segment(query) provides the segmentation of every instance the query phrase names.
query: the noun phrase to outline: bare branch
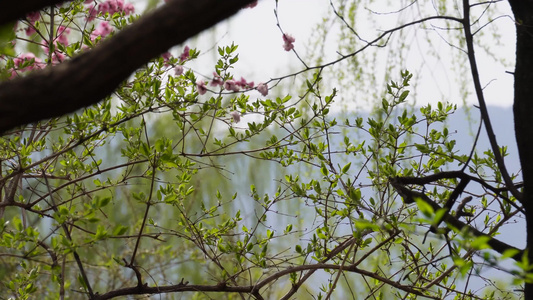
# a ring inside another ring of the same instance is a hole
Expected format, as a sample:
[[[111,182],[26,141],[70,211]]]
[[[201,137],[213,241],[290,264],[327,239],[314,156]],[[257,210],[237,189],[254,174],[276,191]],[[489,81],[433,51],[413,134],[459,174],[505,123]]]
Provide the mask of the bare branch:
[[[463,22],[464,32],[467,48],[467,53],[472,74],[476,94],[478,101],[482,119],[484,123],[495,160],[500,170],[505,183],[511,192],[513,196],[522,201],[522,195],[515,186],[507,170],[494,133],[488,112],[487,106],[484,98],[483,89],[480,82],[473,42],[473,36],[470,25],[470,8],[468,0],[463,0],[463,8],[464,18]]]
[[[469,232],[478,237],[483,236],[489,238],[487,243],[492,249],[501,254],[510,249],[516,250],[518,252],[512,258],[517,261],[519,261],[523,258],[524,251],[501,241],[489,235],[484,233],[469,225],[461,221],[448,213],[445,213],[443,217],[444,221],[459,230],[467,228]],[[444,209],[438,203],[431,199],[424,193],[414,191],[405,186],[398,181],[398,178],[392,178],[390,181],[391,184],[402,198],[403,198],[405,203],[411,203],[415,202],[415,198],[420,199],[430,205],[435,212]]]

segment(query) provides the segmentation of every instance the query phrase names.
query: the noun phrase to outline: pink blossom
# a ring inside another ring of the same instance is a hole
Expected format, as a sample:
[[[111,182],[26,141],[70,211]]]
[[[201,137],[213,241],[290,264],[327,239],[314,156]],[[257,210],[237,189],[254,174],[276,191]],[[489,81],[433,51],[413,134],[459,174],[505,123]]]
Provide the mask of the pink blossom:
[[[36,30],[34,26],[30,25],[25,29],[25,32],[27,36],[31,36],[32,34],[36,33]]]
[[[232,117],[234,122],[237,123],[239,123],[241,116],[239,112],[238,111],[234,111],[230,113],[231,117]]]
[[[134,13],[135,8],[134,7],[131,3],[126,4],[125,5],[124,0],[108,0],[104,2],[103,2],[98,5],[98,12],[100,12],[104,14],[107,13],[111,14],[123,12],[127,15]],[[91,2],[86,2],[86,4],[87,4]]]
[[[135,9],[135,8],[132,3],[127,3],[124,7],[124,11],[125,15],[129,15],[134,13]]]
[[[95,0],[85,0],[84,3],[85,4],[89,4],[93,2]]]
[[[43,50],[44,53],[48,54],[50,52],[49,47],[49,42],[45,40],[42,40],[41,42],[41,46]]]
[[[36,12],[31,12],[26,15],[27,19],[32,23],[34,23],[39,20],[40,16],[40,14],[37,10]]]
[[[168,61],[172,56],[170,52],[166,52],[161,55],[165,61]]]
[[[104,21],[99,24],[99,26],[102,36],[106,36],[113,31],[112,27],[108,24],[110,23]]]
[[[44,40],[41,41],[41,46],[43,50],[44,53],[48,54],[49,50],[49,45],[48,41]]]
[[[253,88],[254,84],[253,80],[252,82],[247,82],[242,76],[240,80],[241,81],[237,81],[236,84],[240,87],[244,89],[245,88]]]
[[[52,62],[55,64],[62,62],[66,59],[66,55],[58,51],[54,51],[54,53],[52,55]]]
[[[183,66],[181,65],[179,65],[175,67],[174,70],[176,76],[179,76],[183,74],[184,70]]]
[[[70,28],[62,26],[59,26],[57,34],[56,42],[59,43],[60,43],[65,46],[68,45],[68,40],[67,35],[70,34],[71,30]]]
[[[105,14],[107,12],[109,12],[111,7],[110,6],[109,2],[103,2],[98,5],[98,12],[102,12],[100,13]]]
[[[52,54],[51,59],[52,57],[52,63],[56,64],[60,62],[62,62],[66,59],[66,55],[60,52],[56,49]],[[42,50],[47,54],[48,57],[48,53],[50,52],[49,46],[49,43],[45,40],[41,41]],[[54,42],[55,45],[57,45],[57,38]]]
[[[293,43],[295,42],[295,38],[287,34],[284,34],[283,37],[284,44],[283,47],[285,50],[285,51],[289,51],[293,49],[294,47]]]
[[[221,77],[215,72],[213,72],[213,76],[214,76],[210,84],[212,86],[222,86],[224,83]]]
[[[263,83],[259,83],[257,86],[257,91],[259,91],[263,96],[267,96],[268,92],[268,88],[267,84]]]
[[[36,56],[32,53],[25,53],[14,59],[13,60],[15,68],[14,67],[11,71],[11,77],[13,77],[17,75],[16,69],[17,70],[21,72],[32,70],[35,69],[41,69],[45,67],[45,64],[41,62],[43,61],[41,59],[34,57]],[[33,61],[28,66],[22,67],[21,66],[27,61]]]
[[[117,4],[118,9],[123,10],[124,8],[124,1],[122,0],[115,0]]]
[[[107,2],[109,9],[108,7],[108,11],[111,15],[112,14],[118,11],[118,6],[116,2],[117,1],[107,1],[106,4]]]
[[[180,56],[180,61],[182,62],[188,59],[189,59],[190,55],[190,48],[187,46],[185,46],[183,52]]]
[[[258,1],[255,1],[243,7],[246,8],[254,8],[256,5],[257,7]]]
[[[97,38],[95,37],[101,36],[102,38],[106,36],[112,32],[113,30],[113,29],[109,23],[110,22],[104,21],[100,23],[99,24],[99,25],[96,30],[95,30],[91,33],[91,37],[93,40]]]
[[[170,66],[169,61],[172,57],[172,56],[170,52],[166,52],[161,55],[164,60],[164,66]]]
[[[205,82],[200,80],[195,84],[197,84],[197,88],[199,96],[200,95],[204,95],[207,91],[207,87],[206,89]]]
[[[33,53],[25,53],[13,59],[13,61],[15,66],[18,67],[26,61],[29,60],[34,60],[34,62],[38,60]]]
[[[227,80],[224,84],[224,88],[227,90],[232,90],[230,91],[238,92],[240,90],[238,86],[234,80]]]
[[[94,5],[90,5],[88,11],[89,13],[86,18],[87,21],[91,21],[95,19],[98,14],[98,10],[96,9]]]
[[[109,10],[110,14],[112,14],[118,12],[122,12],[124,9],[124,1],[122,0],[108,0],[109,5],[110,9]]]

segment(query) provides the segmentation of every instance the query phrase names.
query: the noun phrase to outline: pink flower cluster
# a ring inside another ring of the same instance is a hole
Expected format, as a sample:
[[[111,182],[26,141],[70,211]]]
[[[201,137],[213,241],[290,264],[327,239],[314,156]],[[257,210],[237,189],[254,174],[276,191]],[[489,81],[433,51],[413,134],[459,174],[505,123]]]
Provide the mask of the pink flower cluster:
[[[221,86],[225,83],[224,82],[220,75],[219,75],[215,72],[213,72],[213,76],[214,76],[210,84],[210,85],[215,87],[217,86]]]
[[[31,12],[26,15],[27,20],[31,23],[30,24],[25,30],[26,35],[29,36],[36,32],[35,28],[35,24],[40,18],[40,13],[38,12]]]
[[[68,40],[67,35],[70,34],[71,30],[70,28],[62,26],[59,26],[58,28],[56,37],[55,42],[58,43],[62,44],[63,46],[67,46],[68,44]]]
[[[118,12],[127,15],[134,14],[135,8],[132,3],[127,3],[123,0],[92,0],[85,0],[85,4],[89,5],[89,14],[87,20],[94,20],[99,13],[105,14],[106,13],[113,14]],[[13,77],[19,72],[23,72],[35,69],[42,69],[47,65],[32,53],[25,53],[14,59],[14,67],[11,71]],[[56,35],[52,42],[54,46],[61,45],[66,47],[69,43],[68,36],[71,32],[70,28],[63,26],[58,26]],[[97,27],[91,34],[91,39],[94,40],[99,36],[104,37],[110,34],[115,29],[106,21],[98,23]],[[26,15],[26,19],[29,24],[25,29],[25,33],[29,36],[36,32],[36,22],[40,20],[41,16],[40,11],[31,12]],[[56,48],[50,56],[48,54],[45,56],[51,57],[52,63],[58,63],[66,60],[66,55]],[[40,43],[45,53],[50,53],[50,41],[43,40]],[[33,61],[29,65],[22,67],[20,66],[28,64],[27,61]],[[101,2],[95,5],[96,1]]]
[[[70,34],[71,30],[70,28],[63,26],[59,26],[57,30],[56,38],[54,39],[53,44],[57,46],[59,44],[66,46],[68,45],[68,39],[67,35]],[[52,62],[55,63],[63,62],[66,59],[66,55],[57,50],[56,49],[52,55]],[[48,54],[49,52],[49,43],[45,40],[44,39],[41,43],[42,48],[44,52],[44,53]]]
[[[25,53],[16,58],[13,59],[14,64],[14,68],[11,71],[11,78],[15,77],[17,75],[17,71],[22,72],[28,71],[36,69],[43,69],[46,65],[46,64],[42,62],[42,60],[38,58],[32,53]],[[23,67],[20,67],[27,61],[33,61],[33,63],[31,63],[27,66]]]
[[[239,122],[241,118],[241,116],[239,112],[238,111],[234,111],[230,113],[230,115],[233,119],[235,123],[239,123]]]
[[[204,95],[207,91],[207,87],[205,86],[205,82],[201,80],[199,80],[199,82],[198,80],[196,84],[197,86],[197,90],[199,95]]]
[[[181,55],[180,56],[180,62],[183,62],[190,58],[190,48],[187,46],[185,46],[183,51]]]
[[[108,13],[111,15],[118,12],[124,12],[125,15],[129,15],[134,13],[135,9],[132,3],[124,3],[124,0],[107,0],[107,1],[100,3],[95,7],[94,4],[89,7],[89,15],[87,18],[88,22],[94,20],[99,13],[103,14]],[[84,4],[91,4],[95,0],[86,0]]]
[[[93,41],[99,36],[101,36],[103,38],[110,34],[112,31],[113,33],[113,29],[109,23],[110,22],[104,21],[99,23],[97,28],[91,33],[91,40],[93,40]]]
[[[295,38],[287,34],[283,34],[283,39],[284,43],[283,47],[285,51],[291,51],[294,47]]]
[[[183,51],[179,58],[180,63],[182,63],[190,58],[190,48],[187,46],[185,46]],[[161,55],[164,60],[165,64],[165,66],[170,66],[169,61],[172,57],[172,55],[170,52],[166,52]],[[174,69],[175,75],[179,76],[183,74],[184,70],[183,66],[181,65],[177,65]]]
[[[52,63],[56,64],[62,62],[66,59],[66,55],[56,49],[52,54],[51,56],[52,60]],[[48,58],[49,49],[49,45],[46,41],[42,41],[41,44],[43,51]],[[55,45],[57,45],[58,41],[57,42],[57,38],[54,42]]]
[[[232,79],[224,81],[224,89],[236,92],[240,91],[240,89],[253,88],[254,86],[254,82],[247,82],[242,76],[241,79],[238,81]],[[212,81],[212,85],[214,85],[215,81]],[[218,81],[215,83],[219,83]]]
[[[182,75],[184,72],[184,67],[181,65],[177,65],[174,69],[175,75],[178,76]]]
[[[256,89],[264,96],[267,96],[268,92],[268,88],[267,84],[263,83],[259,83]]]
[[[40,12],[36,11],[35,12],[31,12],[26,15],[28,16],[26,16],[28,20],[32,23],[34,23],[39,20],[40,16]]]
[[[224,81],[220,75],[213,71],[213,78],[210,83],[210,86],[216,87],[217,86],[223,86],[224,89],[230,91],[237,92],[243,89],[249,89],[254,88],[254,81],[248,82],[242,76],[240,80],[235,80],[231,79]],[[201,96],[207,92],[207,88],[204,81],[200,80],[196,83],[198,92]],[[256,88],[264,97],[268,94],[268,86],[264,83],[259,83]]]
[[[185,46],[183,51],[179,58],[180,63],[182,63],[190,58],[190,48],[187,46]],[[166,52],[160,55],[164,59],[165,65],[165,66],[169,66],[170,65],[169,61],[172,57],[172,55],[170,52]],[[179,64],[175,69],[176,75],[181,75],[183,72],[183,67]]]

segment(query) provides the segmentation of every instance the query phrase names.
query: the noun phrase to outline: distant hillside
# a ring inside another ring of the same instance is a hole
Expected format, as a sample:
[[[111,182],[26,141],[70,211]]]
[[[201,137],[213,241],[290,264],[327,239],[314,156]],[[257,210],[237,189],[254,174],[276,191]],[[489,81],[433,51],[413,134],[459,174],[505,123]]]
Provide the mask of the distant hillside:
[[[507,146],[509,155],[505,159],[506,164],[510,172],[517,173],[520,167],[514,132],[514,123],[512,107],[505,108],[499,107],[489,107],[491,122],[495,132],[497,140],[500,146]],[[464,108],[458,109],[456,113],[451,116],[448,124],[449,128],[457,131],[454,137],[460,150],[467,151],[471,146],[476,132],[479,125],[480,117],[478,108],[471,107],[468,113]],[[479,152],[490,149],[490,146],[485,129],[482,128],[477,148]]]

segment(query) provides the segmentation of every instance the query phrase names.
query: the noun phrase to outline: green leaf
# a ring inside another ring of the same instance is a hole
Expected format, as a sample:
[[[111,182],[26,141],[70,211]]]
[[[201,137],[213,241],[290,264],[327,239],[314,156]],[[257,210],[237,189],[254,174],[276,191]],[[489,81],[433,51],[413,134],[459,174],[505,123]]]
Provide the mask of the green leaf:
[[[87,284],[81,275],[80,273],[77,278],[79,283],[85,291],[86,289],[87,291]]]
[[[473,248],[477,250],[480,250],[490,248],[490,247],[487,242],[491,240],[491,237],[484,235],[477,237],[471,244],[470,246]]]
[[[107,205],[108,205],[111,200],[111,197],[105,197],[100,199],[99,198],[98,204],[98,208],[101,208]]]
[[[120,225],[117,225],[113,231],[113,235],[115,236],[119,236],[125,234],[128,229],[128,227]]]
[[[448,209],[442,208],[436,211],[434,218],[433,216],[433,225],[439,225],[436,223],[440,223],[443,219],[445,214],[446,214],[447,210]]]
[[[358,189],[350,188],[349,192],[349,196],[352,201],[356,204],[360,202],[361,196],[361,191],[358,187]]]
[[[328,176],[329,172],[326,167],[325,165],[322,165],[321,169],[320,169],[322,174],[325,176]]]
[[[406,91],[402,92],[402,93],[399,98],[399,102],[404,102],[406,98],[409,94],[409,91]]]
[[[433,217],[435,214],[433,207],[428,203],[423,200],[419,197],[414,197],[414,199],[420,211],[427,217]]]
[[[0,55],[15,56],[14,46],[11,42],[16,38],[14,27],[16,23],[14,22],[10,22],[12,23],[5,24],[0,26]]]
[[[19,231],[23,231],[23,227],[22,220],[19,218],[15,216],[12,220],[14,227]]]
[[[380,227],[376,224],[367,220],[360,219],[355,221],[355,226],[358,230],[359,232],[364,230],[369,229],[373,231],[379,231],[380,229]]]
[[[291,224],[289,224],[286,226],[285,233],[288,233],[292,231],[292,229],[293,225]]]
[[[518,249],[506,249],[503,253],[501,257],[502,260],[513,257],[520,252]]]
[[[351,165],[351,162],[349,163],[342,168],[342,173],[345,173],[343,174],[348,173],[346,172],[350,169]]]
[[[419,152],[424,153],[422,154],[426,154],[430,152],[430,150],[428,146],[423,144],[415,144],[415,146]]]

